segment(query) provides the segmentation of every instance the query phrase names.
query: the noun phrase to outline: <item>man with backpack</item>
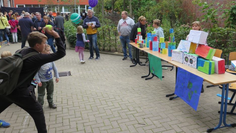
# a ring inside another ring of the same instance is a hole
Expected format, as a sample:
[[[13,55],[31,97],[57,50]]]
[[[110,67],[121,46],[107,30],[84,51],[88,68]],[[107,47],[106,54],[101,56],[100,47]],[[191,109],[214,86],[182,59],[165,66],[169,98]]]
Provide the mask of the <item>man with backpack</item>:
[[[13,103],[14,103],[29,113],[34,120],[36,126],[39,133],[47,133],[46,125],[45,120],[44,113],[42,107],[36,100],[33,90],[27,89],[31,84],[33,78],[41,66],[45,64],[59,59],[65,56],[65,49],[57,32],[44,28],[48,34],[52,35],[55,38],[58,49],[56,53],[48,54],[39,54],[44,50],[46,45],[47,37],[43,34],[39,32],[31,32],[28,36],[28,41],[30,48],[26,48],[19,51],[16,55],[6,58],[6,60],[11,59],[19,62],[14,62],[15,63],[19,63],[21,56],[22,56],[22,65],[17,66],[22,68],[15,68],[11,71],[17,70],[21,70],[13,73],[9,70],[13,68],[1,67],[2,64],[10,66],[12,63],[4,64],[4,59],[1,59],[0,62],[0,113],[3,111]],[[11,88],[11,85],[17,83],[17,85],[15,88]],[[6,80],[7,75],[9,75],[10,81]],[[14,74],[14,77],[10,76]],[[15,77],[18,77],[17,81]],[[5,85],[5,87],[1,86],[1,85]],[[9,84],[5,83],[9,82]]]

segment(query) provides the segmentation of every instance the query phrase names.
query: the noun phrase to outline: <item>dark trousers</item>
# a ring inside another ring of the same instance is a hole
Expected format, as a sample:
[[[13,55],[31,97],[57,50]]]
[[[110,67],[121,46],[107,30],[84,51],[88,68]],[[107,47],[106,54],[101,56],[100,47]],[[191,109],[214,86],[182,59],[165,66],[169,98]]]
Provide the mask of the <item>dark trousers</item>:
[[[36,98],[34,92],[34,88],[27,88],[27,89],[19,91],[20,90],[16,90],[11,94],[7,96],[0,96],[0,113],[2,112],[13,103],[14,103],[23,109],[30,114],[32,118],[33,118],[38,131],[38,133],[47,133],[46,125],[45,120],[44,113],[42,107],[36,100]],[[32,87],[31,85],[30,87]]]
[[[27,41],[27,37],[23,37],[22,35],[22,43],[21,48],[25,47],[26,41]]]
[[[49,104],[53,104],[53,99],[54,85],[53,79],[50,80],[46,82],[42,82],[42,86],[40,87],[38,87],[38,101],[42,106],[44,103],[45,89],[47,90],[47,99]]]

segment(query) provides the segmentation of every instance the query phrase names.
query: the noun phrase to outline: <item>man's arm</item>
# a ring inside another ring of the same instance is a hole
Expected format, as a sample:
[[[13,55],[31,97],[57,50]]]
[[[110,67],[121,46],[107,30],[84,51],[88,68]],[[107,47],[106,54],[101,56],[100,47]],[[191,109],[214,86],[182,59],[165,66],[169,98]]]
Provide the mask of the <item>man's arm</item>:
[[[119,34],[119,37],[121,35],[120,31],[120,27],[119,22],[121,21],[119,21],[117,26],[117,30]]]
[[[59,35],[58,34],[58,33],[53,30],[48,30],[48,28],[44,28],[44,29],[47,33],[51,35],[55,38],[56,44],[58,48],[57,52],[50,54],[39,54],[31,57],[27,59],[27,63],[28,63],[32,64],[30,66],[34,67],[41,66],[44,64],[49,63],[47,62],[52,62],[61,58],[65,56],[66,55],[65,48],[61,40]]]
[[[99,28],[101,26],[99,20],[96,18],[97,19],[96,22],[95,28]]]

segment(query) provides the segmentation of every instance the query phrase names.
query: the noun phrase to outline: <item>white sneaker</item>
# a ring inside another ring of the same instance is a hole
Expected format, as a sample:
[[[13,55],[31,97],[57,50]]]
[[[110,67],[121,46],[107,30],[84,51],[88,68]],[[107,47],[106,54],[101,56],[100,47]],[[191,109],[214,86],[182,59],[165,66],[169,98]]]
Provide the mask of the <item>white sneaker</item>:
[[[82,59],[81,64],[84,64],[86,62],[83,60]]]

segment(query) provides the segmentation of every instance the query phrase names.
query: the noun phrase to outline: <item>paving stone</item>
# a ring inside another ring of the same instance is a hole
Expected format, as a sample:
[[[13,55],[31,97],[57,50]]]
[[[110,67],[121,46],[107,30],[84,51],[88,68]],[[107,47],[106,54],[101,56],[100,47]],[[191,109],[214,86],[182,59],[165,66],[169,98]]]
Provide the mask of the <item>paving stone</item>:
[[[67,50],[67,55],[62,59],[55,62],[59,72],[67,71],[71,71],[73,76],[61,77],[59,83],[55,83],[54,100],[58,107],[54,110],[49,108],[47,102],[43,105],[47,127],[49,133],[173,133],[205,133],[207,129],[215,127],[219,121],[219,116],[218,111],[220,106],[217,102],[221,99],[215,95],[222,92],[218,87],[207,88],[201,95],[197,111],[194,110],[182,100],[179,98],[170,101],[166,94],[174,93],[175,83],[175,71],[164,70],[162,74],[166,77],[161,81],[157,77],[146,81],[140,77],[148,73],[148,66],[143,66],[129,67],[132,63],[128,60],[123,61],[121,56],[101,54],[101,59],[97,61],[93,60],[86,60],[89,56],[89,52],[85,52],[85,57],[86,63],[82,65],[79,61],[78,54],[71,50]],[[12,125],[8,128],[0,128],[0,133],[38,133],[33,120],[25,111],[14,104],[13,104],[0,114],[0,119],[7,121]],[[8,50],[13,53],[21,47],[19,42],[8,47],[4,46],[0,48],[0,52]],[[236,133],[236,128],[224,128],[214,131],[214,133]],[[227,115],[227,123],[235,123],[236,116]],[[204,87],[210,84],[204,81]],[[233,93],[229,91],[229,96]],[[46,96],[44,101],[47,101]],[[232,108],[230,106],[228,110]]]

